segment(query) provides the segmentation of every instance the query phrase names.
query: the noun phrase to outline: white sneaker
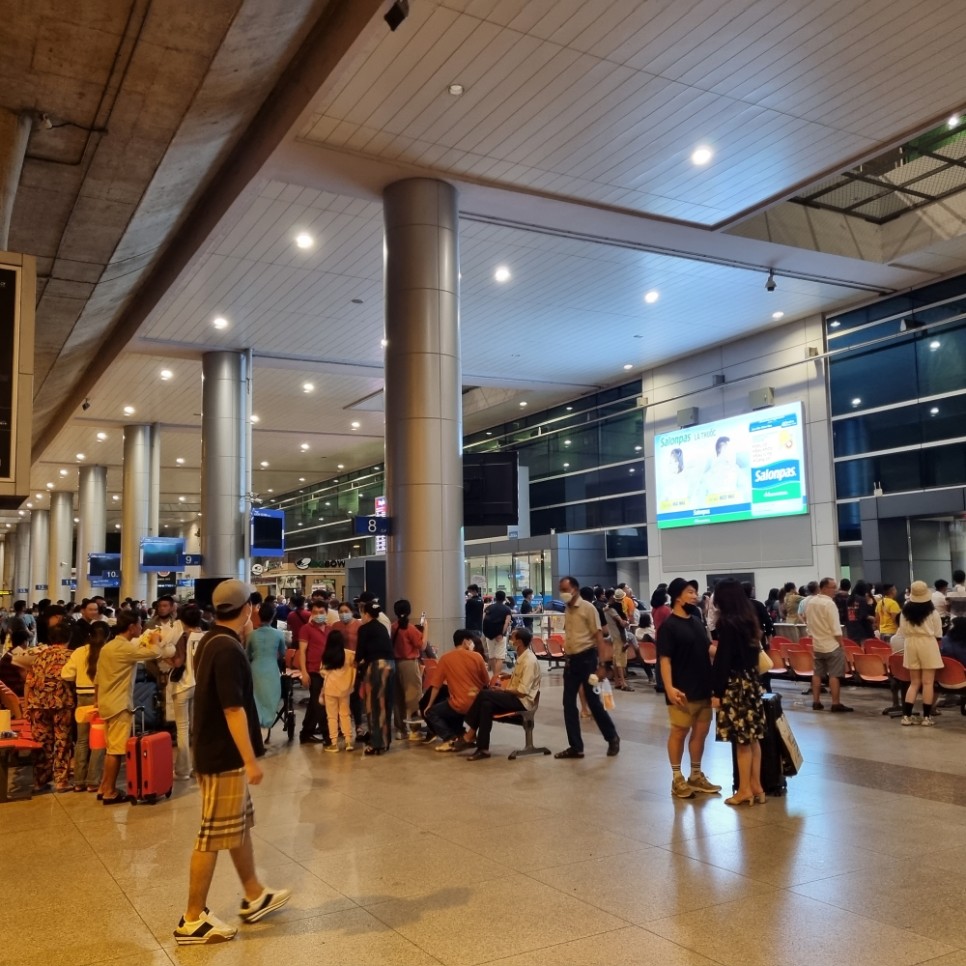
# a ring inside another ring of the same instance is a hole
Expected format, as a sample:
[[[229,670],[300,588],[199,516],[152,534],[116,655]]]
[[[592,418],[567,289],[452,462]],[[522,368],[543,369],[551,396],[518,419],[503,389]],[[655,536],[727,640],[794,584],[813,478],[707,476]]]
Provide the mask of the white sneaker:
[[[218,919],[206,908],[203,912],[201,918],[195,922],[186,921],[183,915],[173,934],[176,941],[179,945],[201,944],[212,944],[230,941],[237,933],[237,929]]]
[[[912,726],[916,724],[917,720],[912,717],[908,716],[903,716],[900,722],[902,726]]]
[[[271,890],[266,887],[257,899],[250,902],[243,898],[239,911],[239,915],[246,923],[254,923],[276,910],[288,902],[291,897],[291,890],[285,889]]]
[[[921,726],[935,726],[935,722],[931,716],[924,716],[921,722]]]

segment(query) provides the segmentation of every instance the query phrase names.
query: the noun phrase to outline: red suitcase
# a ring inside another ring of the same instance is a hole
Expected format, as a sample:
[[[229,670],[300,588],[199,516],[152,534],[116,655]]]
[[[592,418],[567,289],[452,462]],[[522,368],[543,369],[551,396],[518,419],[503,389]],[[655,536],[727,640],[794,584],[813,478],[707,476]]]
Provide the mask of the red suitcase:
[[[137,715],[140,710],[142,719],[142,734],[128,738],[126,749],[127,798],[135,805],[139,799],[153,805],[162,797],[171,798],[173,782],[173,756],[171,735],[167,732],[143,733],[144,707],[135,708],[135,731]]]

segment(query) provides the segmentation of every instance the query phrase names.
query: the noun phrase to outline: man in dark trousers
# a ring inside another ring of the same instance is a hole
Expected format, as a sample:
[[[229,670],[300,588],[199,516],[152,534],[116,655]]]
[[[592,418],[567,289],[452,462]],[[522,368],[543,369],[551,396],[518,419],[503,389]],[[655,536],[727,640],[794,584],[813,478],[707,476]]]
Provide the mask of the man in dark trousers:
[[[219,851],[228,849],[245,893],[238,914],[244,922],[254,923],[286,904],[291,895],[290,890],[265,888],[256,874],[251,833],[255,820],[248,786],[261,784],[264,775],[257,760],[264,752],[249,661],[242,645],[242,635],[251,618],[250,586],[233,578],[217,585],[211,595],[217,622],[198,645],[195,658],[194,753],[202,805],[202,822],[191,857],[187,908],[173,934],[178,945],[211,944],[232,940],[238,930],[214,916],[207,908],[207,899]]]
[[[465,605],[465,629],[482,633],[483,627],[483,616],[484,606],[479,585],[471,584],[467,589],[467,593]]]

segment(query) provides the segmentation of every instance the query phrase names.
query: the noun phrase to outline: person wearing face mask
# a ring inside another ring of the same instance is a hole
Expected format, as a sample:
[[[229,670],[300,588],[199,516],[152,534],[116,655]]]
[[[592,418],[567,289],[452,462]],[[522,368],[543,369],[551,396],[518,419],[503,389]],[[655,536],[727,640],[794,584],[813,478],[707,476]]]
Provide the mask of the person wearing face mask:
[[[601,698],[589,681],[590,676],[597,671],[599,649],[603,643],[603,635],[597,609],[579,595],[579,582],[572,575],[560,579],[558,593],[565,606],[565,658],[563,700],[564,717],[569,747],[555,755],[555,759],[572,759],[585,757],[577,703],[578,694],[582,686],[591,713],[608,745],[607,755],[612,758],[619,753],[620,740],[611,717],[603,707]]]
[[[355,654],[359,629],[362,621],[356,617],[351,604],[344,602],[338,604],[338,622],[335,626],[341,631],[348,661],[355,663]],[[361,696],[362,676],[357,674],[350,700],[350,711],[356,731],[356,738],[363,741],[365,737],[365,730],[363,726],[363,701]]]
[[[274,626],[275,608],[271,603],[260,604],[258,615],[260,623],[247,637],[245,645],[251,665],[254,689],[254,695],[260,726],[267,729],[273,724],[281,698],[280,661],[284,666],[285,654],[285,643],[284,634]]]
[[[317,743],[330,744],[326,717],[319,699],[322,691],[324,680],[321,670],[321,663],[325,648],[329,627],[327,623],[327,605],[320,599],[314,599],[309,619],[299,631],[299,650],[298,663],[303,687],[309,687],[309,702],[304,716],[299,739],[301,743]],[[317,733],[321,729],[321,738]]]

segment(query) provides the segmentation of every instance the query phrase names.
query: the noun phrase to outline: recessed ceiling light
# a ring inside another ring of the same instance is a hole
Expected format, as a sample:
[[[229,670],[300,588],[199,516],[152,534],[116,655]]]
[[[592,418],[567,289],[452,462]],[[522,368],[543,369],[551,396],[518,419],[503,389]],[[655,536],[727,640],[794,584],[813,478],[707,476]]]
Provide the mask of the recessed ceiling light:
[[[273,488],[270,488],[266,491],[269,493],[274,493],[274,492]]]
[[[938,350],[941,346],[941,342],[938,340],[934,340],[929,343],[929,348],[932,352]]]
[[[930,410],[930,415],[937,415],[940,411],[938,407],[932,407]]]
[[[653,304],[659,299],[660,295],[657,290],[651,290],[644,294],[644,299],[645,303],[649,304]]]
[[[112,494],[112,501],[116,502],[120,500],[120,495],[116,494]]]
[[[213,327],[219,330],[223,330],[227,328],[229,324],[227,319],[223,317],[219,316],[219,317],[214,318],[212,323]]]
[[[353,430],[356,430],[360,428],[361,424],[360,422],[356,421],[352,421],[350,425]]]
[[[28,509],[32,509],[33,507],[33,503],[29,501],[25,504]]]
[[[119,523],[115,523],[114,527],[116,528],[114,529],[120,530],[121,528],[121,524]]]
[[[566,439],[563,441],[565,446],[570,446],[572,441],[570,439]]]
[[[326,501],[325,504],[327,507],[331,505],[332,504],[328,501]]]
[[[564,462],[563,465],[564,468],[569,468],[570,465],[569,462]]]
[[[59,475],[65,478],[68,474],[68,470],[63,468],[59,470]]]
[[[302,386],[303,392],[307,394],[313,392],[315,388],[314,384],[310,382],[305,382]]]
[[[337,464],[337,469],[341,470],[345,468],[344,465],[344,464],[339,463],[341,464]]]
[[[494,273],[494,279],[500,283],[504,283],[510,280],[511,276],[510,270],[505,266],[498,266]]]
[[[133,406],[127,405],[123,407],[123,413],[127,416],[134,415],[136,410]]]
[[[839,320],[834,320],[829,323],[829,327],[834,329],[840,327],[841,323]]]
[[[625,370],[623,371],[628,371],[632,369],[634,365],[630,364],[624,364],[623,369]]]
[[[175,461],[177,465],[184,465],[186,460],[182,457],[177,457]]]
[[[81,461],[85,460],[86,458],[85,454],[83,453],[77,453],[75,456],[76,460]]]
[[[41,500],[43,498],[44,494],[42,493],[36,493],[36,498],[37,500]]]
[[[159,372],[159,376],[162,381],[170,381],[173,377],[173,372],[168,369],[163,369]]]
[[[182,495],[178,497],[178,501],[182,503],[186,502],[186,497]]]
[[[19,510],[18,513],[19,516],[25,516],[25,511],[23,510]]]
[[[692,163],[697,166],[702,166],[709,163],[713,156],[713,152],[709,146],[701,145],[696,148],[692,153],[691,158]]]
[[[298,248],[304,250],[311,249],[314,245],[314,238],[309,234],[305,232],[301,232],[296,236],[295,241]]]
[[[102,431],[97,433],[96,436],[97,441],[106,441],[108,438],[108,434]]]
[[[573,410],[573,407],[571,406],[567,406],[566,409],[567,412],[569,412]]]
[[[777,321],[784,317],[785,312],[781,311],[777,311],[772,314],[771,318]]]
[[[74,523],[77,524],[80,522],[80,518],[78,517],[74,517],[73,520]],[[9,527],[9,523],[7,526]]]
[[[634,474],[636,472],[636,468],[632,467],[628,469],[630,474]]]
[[[643,447],[641,445],[637,445],[633,448],[635,452],[641,452]]]
[[[298,477],[298,482],[302,483],[306,482],[306,478],[302,477],[300,477],[299,479]]]
[[[526,401],[521,401],[519,404],[520,408],[526,408],[528,404]]]
[[[260,420],[257,414],[252,414],[250,418],[251,423],[255,424],[259,423]]]
[[[310,446],[308,442],[304,442],[300,444],[300,450],[304,452],[309,450]]]
[[[268,468],[270,464],[269,463],[268,461],[261,461],[260,464],[261,468]]]
[[[465,91],[464,85],[457,83],[453,83],[448,86],[448,93],[455,97],[462,96]]]
[[[851,406],[856,407],[860,405],[862,401],[860,397],[856,397],[851,400]]]
[[[54,489],[55,484],[52,482],[48,482],[46,485],[46,489],[50,490]]]
[[[959,125],[960,121],[960,116],[955,114],[948,119],[947,123],[948,129],[953,129]]]
[[[296,525],[299,527],[303,527],[303,523],[301,522],[300,522]]]

